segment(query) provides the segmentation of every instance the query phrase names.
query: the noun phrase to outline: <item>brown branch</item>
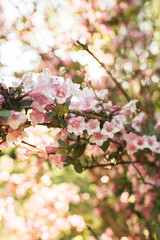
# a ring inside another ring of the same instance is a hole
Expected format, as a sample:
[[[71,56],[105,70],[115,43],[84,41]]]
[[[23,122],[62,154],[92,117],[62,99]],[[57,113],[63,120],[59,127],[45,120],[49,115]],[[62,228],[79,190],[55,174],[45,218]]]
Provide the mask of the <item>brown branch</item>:
[[[100,240],[99,239],[97,235],[89,225],[87,225],[87,228],[92,234],[96,239],[96,240]]]
[[[127,152],[126,150],[126,154],[128,157],[130,162],[135,169],[139,175],[141,179],[144,184],[147,184],[155,188],[158,188],[159,189],[156,185],[149,182],[145,181],[141,173],[137,167],[136,166],[134,162],[133,163],[130,156]]]
[[[83,168],[86,169],[92,169],[98,167],[111,167],[119,165],[123,164],[121,165],[130,164],[130,161],[126,161],[124,162],[110,163],[103,164],[99,164],[91,166],[87,166]]]
[[[29,146],[37,149],[38,148],[34,145],[24,141],[22,141],[22,143],[28,145]]]
[[[97,114],[83,112],[78,110],[70,110],[69,113],[72,113],[79,116],[83,116],[88,118],[91,119],[98,119],[100,121],[105,121],[108,119],[105,117],[101,116]]]
[[[45,122],[47,123],[39,123],[36,125],[47,126],[48,128],[52,128],[50,127],[55,128],[59,128],[61,127],[57,125],[49,122]],[[26,129],[28,127],[33,126],[31,122],[32,121],[26,121],[25,124]]]
[[[103,103],[102,103],[100,98],[98,97],[96,92],[92,85],[91,81],[90,80],[88,84],[90,85],[88,86],[92,88],[94,93],[96,97],[99,102],[99,103],[102,108],[105,114],[106,112],[106,111],[103,105]],[[106,116],[108,120],[108,116],[106,114]]]
[[[144,184],[147,184],[155,188],[158,188],[159,189],[156,185],[149,182],[145,181],[141,173],[137,167],[136,168],[135,162],[133,162],[130,156],[125,148],[124,144],[123,143],[120,138],[121,137],[118,137],[120,142],[125,154],[128,156],[129,160],[129,161],[135,169],[140,177],[140,178]]]
[[[113,82],[115,83],[118,88],[122,93],[127,100],[128,101],[130,101],[130,98],[126,92],[122,87],[118,81],[117,83],[117,81],[113,76],[107,69],[105,66],[105,64],[100,61],[91,51],[88,47],[88,46],[86,43],[85,45],[78,41],[75,42],[79,45],[93,57],[103,68],[110,77]]]

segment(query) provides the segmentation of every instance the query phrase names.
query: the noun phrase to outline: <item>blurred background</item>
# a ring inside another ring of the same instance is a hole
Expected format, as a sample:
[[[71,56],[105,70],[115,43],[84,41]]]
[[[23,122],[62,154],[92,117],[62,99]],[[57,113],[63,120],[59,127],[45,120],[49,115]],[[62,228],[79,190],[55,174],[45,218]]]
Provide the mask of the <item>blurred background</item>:
[[[33,0],[0,0],[0,80],[8,86],[12,86],[12,82],[20,81],[23,75],[29,72],[39,73],[45,68],[49,68],[52,74],[72,79],[74,83],[80,83],[82,87],[90,81],[94,89],[102,89],[106,88],[110,90],[109,96],[114,104],[118,103],[123,104],[127,102],[105,71],[90,53],[84,50],[77,42],[87,46],[121,85],[132,99],[137,97],[141,103],[141,109],[145,111],[148,119],[156,120],[159,116],[160,102],[160,0],[154,0]],[[28,160],[25,156],[27,151],[23,146],[22,148],[6,149],[1,153],[0,162],[0,235],[3,240],[93,240],[97,239],[104,240],[136,240],[155,239],[154,230],[155,223],[160,221],[160,199],[153,204],[155,198],[154,194],[141,192],[137,196],[129,180],[130,176],[126,174],[128,169],[120,166],[110,169],[103,169],[97,168],[81,174],[76,173],[70,166],[61,170],[52,168],[49,163],[45,162],[37,156],[31,156]],[[97,146],[94,150],[88,148],[88,154],[99,154],[101,150]]]

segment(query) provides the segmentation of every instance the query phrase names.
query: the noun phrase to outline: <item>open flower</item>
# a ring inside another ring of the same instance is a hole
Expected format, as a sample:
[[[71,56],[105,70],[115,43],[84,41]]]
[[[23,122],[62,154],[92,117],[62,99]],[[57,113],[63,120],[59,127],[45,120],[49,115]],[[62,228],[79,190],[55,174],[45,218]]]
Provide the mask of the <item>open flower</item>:
[[[73,132],[76,136],[81,135],[83,134],[83,130],[87,129],[86,128],[86,125],[84,121],[84,117],[80,116],[76,117],[73,117],[69,119],[68,127],[67,128],[68,132],[72,133]]]
[[[104,142],[108,139],[108,136],[105,135],[100,132],[97,132],[93,133],[93,134],[89,141],[91,142],[89,143],[94,143],[98,145],[98,146],[102,146]]]
[[[86,124],[86,129],[88,134],[91,135],[95,132],[99,132],[100,130],[100,122],[96,119],[90,119]]]
[[[12,128],[14,130],[19,128],[19,126],[27,121],[27,119],[24,115],[23,113],[14,111],[15,110],[11,110],[11,113],[8,119],[7,123],[11,129]]]
[[[114,122],[110,122],[106,121],[103,126],[103,128],[101,132],[102,132],[102,134],[106,135],[110,138],[113,138],[115,133],[118,132],[119,132],[119,128],[116,126]]]

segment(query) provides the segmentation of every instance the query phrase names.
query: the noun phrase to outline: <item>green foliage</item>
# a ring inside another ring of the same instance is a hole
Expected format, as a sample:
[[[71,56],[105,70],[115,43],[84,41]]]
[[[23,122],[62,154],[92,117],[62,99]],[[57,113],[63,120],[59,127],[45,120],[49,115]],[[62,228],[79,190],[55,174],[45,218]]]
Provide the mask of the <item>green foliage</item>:
[[[49,112],[46,113],[47,117],[52,118],[58,117],[57,116],[57,114],[53,111]]]
[[[160,240],[160,225],[156,224],[156,240]]]
[[[67,145],[66,142],[60,139],[58,139],[58,142],[60,146],[66,146]]]
[[[57,105],[53,108],[53,109],[56,114],[57,114],[58,118],[59,119],[69,112],[69,110],[67,106],[63,104],[59,104]]]
[[[23,101],[19,101],[18,104],[18,110],[21,111],[24,109],[28,109],[29,108],[33,101],[29,100],[21,100]]]
[[[10,110],[7,110],[3,109],[5,110],[0,110],[0,117],[2,120],[2,121],[6,122],[8,119],[10,114]]]
[[[71,165],[72,163],[73,165],[75,161],[76,160],[71,157],[67,157],[66,161],[65,159],[65,164],[64,165],[65,167]]]
[[[133,15],[134,16],[139,12],[140,6],[141,5],[137,5],[133,6],[133,7],[129,9],[124,12],[124,16],[127,18],[131,17]]]
[[[74,165],[74,168],[77,173],[82,173],[83,171],[83,167],[81,163],[82,162],[77,161]]]
[[[109,138],[107,141],[105,141],[101,147],[101,148],[105,153],[108,148],[110,144]]]
[[[70,100],[66,102],[65,104],[68,108],[70,105],[71,101]]]
[[[72,154],[74,158],[78,158],[83,155],[84,152],[86,148],[86,143],[85,143],[81,145],[79,144],[80,145],[76,145],[76,146],[73,150]]]

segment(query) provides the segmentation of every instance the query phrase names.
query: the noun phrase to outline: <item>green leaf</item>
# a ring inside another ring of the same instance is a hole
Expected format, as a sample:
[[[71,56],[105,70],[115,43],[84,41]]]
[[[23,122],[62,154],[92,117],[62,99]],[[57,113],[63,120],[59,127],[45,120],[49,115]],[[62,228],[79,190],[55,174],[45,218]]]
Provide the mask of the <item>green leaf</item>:
[[[6,100],[6,101],[8,104],[10,108],[10,109],[14,110],[18,110],[18,100],[12,97],[8,97]]]
[[[18,96],[20,96],[22,92],[22,89],[19,87],[17,87],[16,90],[18,94]]]
[[[59,126],[59,123],[58,122],[53,120],[54,121],[49,122],[54,125]]]
[[[55,105],[57,105],[57,101],[55,97],[54,101]]]
[[[56,150],[56,153],[58,153],[64,156],[68,155],[68,147],[67,146],[63,146],[63,148],[58,148],[60,149]]]
[[[148,135],[148,131],[149,131],[148,127],[144,124],[141,125],[143,133],[147,135]]]
[[[63,123],[63,127],[66,128],[67,128],[68,124],[67,120],[64,120]]]
[[[50,111],[52,112],[46,113],[47,117],[51,118],[55,118],[57,115],[54,111]]]
[[[78,158],[82,155],[83,155],[84,152],[86,148],[86,145],[88,144],[84,143],[86,144],[78,145],[76,146],[73,151],[73,157]]]
[[[49,159],[46,159],[49,169],[52,169],[52,165]]]
[[[69,137],[73,140],[77,140],[77,136],[73,133],[69,133]]]
[[[110,144],[109,138],[107,141],[105,141],[101,147],[101,148],[105,153],[108,148]]]
[[[58,142],[60,146],[66,146],[67,145],[66,142],[60,139],[58,139]]]
[[[81,163],[79,162],[77,162],[74,166],[75,171],[78,173],[82,173],[83,171],[83,167]]]
[[[2,121],[6,122],[8,119],[10,114],[10,110],[7,110],[3,109],[5,110],[0,110],[0,117],[2,120]]]
[[[68,147],[68,153],[70,153],[74,147],[75,148],[77,145],[78,144],[73,144],[69,146]]]
[[[69,111],[68,107],[66,105],[60,104],[58,105],[56,105],[53,110],[54,110],[54,111],[58,116],[58,118],[61,118],[63,116],[65,116],[63,115],[69,112]]]
[[[18,104],[18,106],[19,110],[20,110],[24,109],[29,108],[33,101],[29,100],[22,100],[24,101],[20,101]]]
[[[72,163],[73,165],[75,161],[72,157],[68,157],[65,161],[64,167],[65,165],[65,167],[71,165]]]
[[[66,102],[65,104],[68,108],[70,105],[71,101],[70,100]]]
[[[131,8],[125,11],[124,16],[127,17],[131,17],[129,16],[137,14],[140,8],[140,5],[136,5]]]
[[[160,240],[160,225],[156,224],[156,239],[159,240]]]
[[[146,148],[145,148],[140,152],[144,152],[143,153],[152,155],[152,151],[150,149]]]

